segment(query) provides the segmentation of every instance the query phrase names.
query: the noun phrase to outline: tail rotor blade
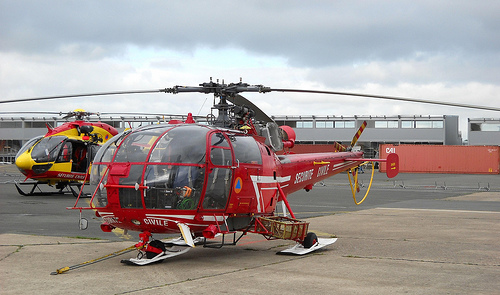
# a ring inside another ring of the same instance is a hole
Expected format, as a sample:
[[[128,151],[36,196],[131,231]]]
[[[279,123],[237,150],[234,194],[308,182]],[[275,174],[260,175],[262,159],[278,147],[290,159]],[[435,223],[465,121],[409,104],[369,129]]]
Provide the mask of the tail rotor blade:
[[[368,122],[364,121],[354,136],[351,142],[351,147],[353,147],[356,143],[364,130],[366,127]]]
[[[344,152],[348,149],[346,147],[341,144],[337,142],[334,142],[334,147],[337,152]]]

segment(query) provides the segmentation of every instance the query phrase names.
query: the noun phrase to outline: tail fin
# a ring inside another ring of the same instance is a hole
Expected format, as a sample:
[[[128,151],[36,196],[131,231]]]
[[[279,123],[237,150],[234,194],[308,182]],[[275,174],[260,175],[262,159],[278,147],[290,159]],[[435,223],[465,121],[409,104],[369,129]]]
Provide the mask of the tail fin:
[[[386,167],[386,174],[388,178],[392,178],[399,174],[399,157],[397,154],[393,153],[392,153],[387,156]]]

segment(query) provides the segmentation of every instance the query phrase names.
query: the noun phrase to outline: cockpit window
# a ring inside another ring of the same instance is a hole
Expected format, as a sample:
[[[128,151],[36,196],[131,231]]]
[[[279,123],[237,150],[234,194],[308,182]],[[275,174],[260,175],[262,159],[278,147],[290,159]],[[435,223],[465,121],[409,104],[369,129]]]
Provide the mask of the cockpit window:
[[[115,162],[145,162],[150,151],[154,143],[161,133],[152,131],[140,131],[132,133],[127,137],[125,138],[118,151],[115,158]]]
[[[223,134],[219,132],[216,133],[211,136],[211,146],[218,147],[229,147],[229,145]]]
[[[34,161],[38,163],[51,162],[55,161],[63,144],[67,138],[66,136],[53,136],[44,138],[34,146],[31,155]]]
[[[177,163],[184,163],[201,164],[205,162],[206,146],[206,134],[209,129],[203,127],[187,125],[185,126],[179,126],[170,130],[162,136],[156,145],[151,155],[150,162]]]
[[[149,161],[151,164],[147,166],[144,176],[144,183],[148,188],[144,197],[145,206],[149,209],[164,209],[193,210],[197,209],[201,196],[205,177],[206,145],[206,134],[211,129],[194,125],[182,125],[174,128],[165,133],[157,142],[151,154]]]
[[[16,155],[16,159],[22,154],[28,150],[28,149],[32,147],[34,143],[40,140],[44,136],[39,136],[31,139],[23,145],[21,149],[20,149]]]
[[[116,151],[117,147],[121,142],[130,132],[124,132],[120,134],[113,137],[104,144],[95,157],[95,162],[111,162]]]
[[[234,136],[230,138],[233,147],[236,160],[240,163],[262,164],[262,159],[260,151],[258,145],[253,137],[243,136]]]
[[[193,210],[197,208],[202,192],[204,180],[204,175],[205,171],[204,167],[195,166],[173,165],[150,165],[146,168],[144,183],[148,188],[144,197],[146,209],[166,209]]]
[[[210,159],[213,165],[220,166],[232,166],[232,157],[228,142],[222,133],[218,132],[211,135],[211,144]]]
[[[114,137],[104,145],[99,152],[92,168],[91,183],[97,194],[98,200],[96,205],[107,206],[105,198],[108,192],[110,183],[119,189],[118,196],[121,208],[131,209],[135,208],[181,210],[196,210],[201,207],[207,210],[219,210],[224,209],[228,201],[232,180],[232,169],[233,157],[231,147],[224,133],[204,126],[189,124],[184,125],[159,125],[155,127],[142,128],[121,136],[117,141]],[[208,133],[212,133],[210,137],[206,137]]]
[[[224,209],[226,206],[230,191],[230,186],[232,179],[232,171],[230,167],[232,164],[232,155],[231,150],[225,136],[220,132],[212,134],[211,138],[210,157],[210,163],[215,166],[209,169],[209,173],[207,179],[207,185],[204,200],[202,204],[202,208],[208,210]]]
[[[142,202],[141,191],[134,188],[133,189],[125,187],[119,187],[120,204],[122,208],[142,208],[143,206]],[[121,185],[135,186],[137,184],[141,183],[141,178],[143,170],[143,165],[130,165],[130,169],[127,177],[120,178],[119,183]]]
[[[69,162],[71,159],[73,151],[72,152],[73,148],[71,142],[67,141],[62,145],[62,149],[61,149],[58,157],[57,162]]]

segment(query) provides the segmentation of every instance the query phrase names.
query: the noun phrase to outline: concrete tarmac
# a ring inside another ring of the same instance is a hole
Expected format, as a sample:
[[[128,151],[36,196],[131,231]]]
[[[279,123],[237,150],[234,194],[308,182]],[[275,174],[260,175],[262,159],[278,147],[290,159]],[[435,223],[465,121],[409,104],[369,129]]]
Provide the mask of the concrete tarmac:
[[[322,236],[336,235],[339,239],[336,243],[315,253],[304,256],[282,256],[275,253],[292,245],[291,241],[267,241],[258,235],[249,235],[243,238],[237,246],[228,246],[221,249],[209,249],[198,246],[185,254],[157,264],[140,267],[121,264],[120,259],[134,257],[133,252],[58,275],[50,275],[55,269],[80,263],[130,246],[132,242],[114,242],[99,240],[8,234],[0,235],[0,254],[1,294],[134,294],[226,294],[230,293],[247,294],[302,294],[310,292],[323,294],[498,294],[500,289],[500,244],[498,240],[500,229],[500,213],[492,211],[447,210],[394,208],[376,208],[308,219],[311,230]],[[500,193],[477,193],[471,196],[449,198],[448,202],[488,201],[499,202]]]
[[[122,264],[120,260],[136,256],[134,251],[58,275],[49,275],[57,269],[82,263],[133,245],[136,241],[129,241],[62,237],[34,234],[20,234],[7,231],[0,231],[0,294],[256,294],[403,294],[500,294],[500,243],[498,239],[500,230],[500,193],[495,191],[456,192],[445,197],[440,191],[430,190],[424,193],[428,198],[394,201],[358,207],[358,211],[343,211],[307,219],[310,230],[323,237],[338,236],[338,242],[311,254],[303,256],[276,255],[277,252],[293,245],[291,241],[278,240],[268,241],[259,235],[248,234],[235,246],[227,246],[220,249],[211,249],[198,246],[186,253],[160,263],[141,267]],[[406,194],[403,189],[381,190],[374,194]],[[454,174],[451,178],[461,179]]]

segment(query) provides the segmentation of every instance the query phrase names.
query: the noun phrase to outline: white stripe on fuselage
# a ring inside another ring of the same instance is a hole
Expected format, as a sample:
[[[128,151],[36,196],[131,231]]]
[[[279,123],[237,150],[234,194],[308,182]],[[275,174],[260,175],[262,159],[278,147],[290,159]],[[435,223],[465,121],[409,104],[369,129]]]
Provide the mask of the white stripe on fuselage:
[[[280,183],[290,181],[291,177],[291,176],[278,177],[274,178],[274,176],[268,176],[250,175],[254,188],[256,196],[257,202],[257,208],[258,212],[262,212],[264,211],[263,202],[264,204],[263,197],[260,193],[260,191],[258,185],[259,184],[268,183],[266,184],[273,183]],[[261,188],[264,189],[277,189],[277,187],[273,188]]]
[[[334,164],[334,166],[332,170],[332,172],[335,171],[337,171],[349,166],[353,164],[353,163],[357,163],[354,161],[347,161],[345,162],[337,164]]]
[[[183,219],[194,220],[195,216],[196,215],[176,215],[156,214],[146,214],[146,217],[153,218],[162,218],[167,219],[171,221],[175,221],[181,218]],[[224,221],[226,217],[226,216],[206,215],[202,215],[204,221]]]

